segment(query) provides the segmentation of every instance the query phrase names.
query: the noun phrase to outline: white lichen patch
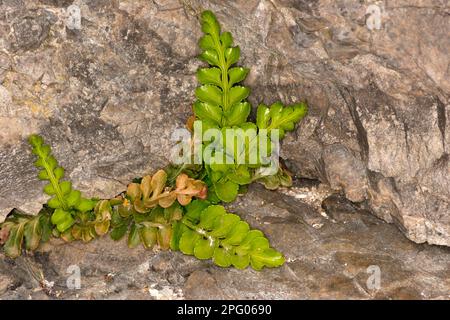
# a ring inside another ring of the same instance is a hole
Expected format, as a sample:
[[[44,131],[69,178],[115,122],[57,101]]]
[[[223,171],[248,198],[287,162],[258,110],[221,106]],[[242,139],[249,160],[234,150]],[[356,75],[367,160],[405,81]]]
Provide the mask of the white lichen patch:
[[[175,289],[168,286],[163,286],[162,289],[158,289],[156,284],[152,284],[148,290],[149,294],[154,298],[157,300],[180,300],[184,299],[184,295],[183,294],[182,289],[178,289],[174,290]]]
[[[329,186],[324,184],[320,184],[317,186],[305,187],[301,187],[281,188],[280,191],[284,194],[299,199],[315,208],[323,217],[328,219],[329,217],[321,207],[322,201],[333,193]]]
[[[138,273],[143,274],[141,273],[145,273],[149,270],[150,266],[149,261],[147,261],[143,263],[138,266]]]

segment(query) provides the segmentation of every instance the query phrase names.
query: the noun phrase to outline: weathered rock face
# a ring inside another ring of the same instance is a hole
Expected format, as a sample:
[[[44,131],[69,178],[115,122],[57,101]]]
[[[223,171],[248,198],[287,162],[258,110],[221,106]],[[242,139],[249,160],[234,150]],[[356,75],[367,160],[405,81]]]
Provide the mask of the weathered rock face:
[[[66,26],[66,8],[72,1],[2,1],[0,12],[0,62],[0,121],[2,128],[0,143],[0,177],[2,183],[0,209],[3,216],[13,207],[21,207],[34,213],[45,199],[41,197],[41,184],[36,180],[29,149],[25,141],[27,135],[34,132],[41,133],[54,147],[55,154],[76,186],[88,194],[109,197],[119,192],[132,178],[168,164],[170,150],[170,138],[174,129],[182,126],[189,114],[194,91],[196,66],[195,51],[197,33],[193,33],[195,22],[192,16],[183,14],[183,10],[163,11],[157,5],[148,3],[97,1],[76,2],[81,9],[81,29],[71,29]]]
[[[87,244],[80,242],[66,244],[59,240],[54,240],[36,252],[13,260],[5,257],[0,252],[0,299],[218,299],[449,299],[450,280],[448,276],[450,261],[450,248],[417,244],[405,238],[394,225],[389,224],[358,208],[347,200],[334,196],[327,198],[325,210],[333,220],[320,215],[314,200],[324,196],[307,188],[295,188],[286,192],[291,195],[265,190],[262,186],[252,185],[249,192],[230,207],[254,227],[263,230],[274,246],[285,254],[287,261],[281,268],[268,269],[258,272],[251,269],[239,270],[214,266],[210,261],[199,260],[176,252],[152,252],[141,248],[129,249],[124,241],[116,243],[107,237],[97,239]]]
[[[353,1],[251,0],[234,2],[181,0],[177,1],[42,1],[0,0],[0,173],[0,213],[4,216],[13,206],[36,212],[43,200],[25,139],[29,133],[39,132],[54,146],[54,150],[76,187],[90,195],[111,196],[122,190],[127,182],[168,162],[170,151],[170,136],[174,129],[182,126],[189,114],[196,82],[195,71],[200,64],[196,59],[197,41],[201,33],[196,16],[203,8],[212,9],[243,50],[242,64],[253,68],[246,82],[253,90],[251,103],[282,101],[287,103],[307,98],[311,112],[295,133],[287,136],[281,151],[292,171],[298,176],[321,179],[356,202],[365,201],[377,216],[397,224],[412,241],[450,245],[450,171],[448,151],[450,138],[449,120],[450,72],[449,65],[450,37],[450,9],[447,2],[438,0],[408,1]],[[81,9],[81,25],[68,24],[67,7],[73,3]]]

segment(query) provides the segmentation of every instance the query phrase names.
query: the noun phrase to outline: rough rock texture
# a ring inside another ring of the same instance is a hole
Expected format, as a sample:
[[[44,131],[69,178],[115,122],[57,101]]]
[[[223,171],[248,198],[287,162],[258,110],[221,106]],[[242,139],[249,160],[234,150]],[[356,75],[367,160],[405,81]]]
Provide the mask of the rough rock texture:
[[[287,32],[268,33],[265,44],[291,30],[291,36],[283,41],[273,41],[285,55],[274,63],[273,75],[287,76],[274,83],[288,87],[290,96],[302,91],[311,104],[310,116],[292,138],[284,144],[284,156],[290,159],[291,169],[301,176],[320,177],[334,188],[343,190],[348,198],[354,201],[366,200],[375,214],[389,222],[395,222],[412,241],[450,245],[450,214],[449,197],[450,169],[448,157],[449,131],[449,59],[450,40],[446,35],[450,30],[449,2],[429,1],[413,1],[414,5],[396,1],[378,2],[383,10],[381,29],[369,31],[364,17],[368,3],[323,1],[309,2],[292,1],[283,3],[286,8],[273,9],[272,24],[284,28]],[[282,21],[291,21],[285,27]]]
[[[282,267],[260,271],[224,269],[179,253],[146,251],[141,247],[132,250],[128,249],[125,242],[115,243],[106,237],[85,244],[78,242],[67,244],[54,241],[33,254],[12,260],[0,255],[0,299],[270,299],[450,299],[450,248],[413,243],[403,236],[397,228],[356,207],[347,200],[333,196],[324,201],[327,212],[333,219],[323,217],[316,208],[308,204],[312,192],[306,190],[293,196],[265,190],[261,186],[253,185],[248,194],[231,207],[241,214],[251,225],[264,231],[275,247],[285,253],[288,262]],[[74,285],[77,269],[80,273],[80,289],[69,289],[67,285]]]
[[[246,83],[253,89],[252,104],[281,100],[287,103],[306,98],[310,105],[310,114],[295,133],[288,136],[282,148],[282,154],[295,174],[302,177],[317,178],[344,192],[351,201],[365,201],[378,217],[397,224],[412,241],[450,246],[450,168],[449,164],[450,116],[449,100],[450,90],[450,10],[448,1],[434,0],[397,1],[267,0],[224,1],[170,0],[165,1],[3,0],[0,4],[0,179],[0,213],[3,217],[14,206],[35,213],[43,199],[25,140],[29,133],[38,132],[51,142],[58,157],[76,186],[89,195],[111,196],[122,190],[128,181],[167,163],[170,152],[170,136],[174,129],[182,126],[189,114],[195,86],[195,71],[199,65],[196,44],[201,33],[196,16],[204,7],[214,10],[225,28],[233,33],[243,52],[242,64],[253,67]],[[80,29],[67,24],[66,9],[72,3],[80,7],[82,20]]]

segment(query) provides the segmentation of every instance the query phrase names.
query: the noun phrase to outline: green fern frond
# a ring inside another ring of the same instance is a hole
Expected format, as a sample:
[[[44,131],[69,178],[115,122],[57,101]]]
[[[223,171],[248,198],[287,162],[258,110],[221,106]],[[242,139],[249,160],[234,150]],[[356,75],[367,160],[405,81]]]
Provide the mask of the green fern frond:
[[[207,68],[200,68],[197,72],[197,78],[201,85],[196,89],[195,94],[198,99],[194,104],[194,112],[198,119],[211,121],[219,126],[227,126],[240,125],[246,121],[251,110],[251,106],[249,102],[245,101],[251,90],[244,86],[238,85],[238,83],[244,80],[249,72],[249,68],[237,67],[231,67],[239,60],[240,54],[240,50],[239,46],[233,46],[233,39],[231,33],[227,32],[221,33],[221,28],[214,14],[210,11],[204,11],[201,16],[201,21],[202,29],[205,34],[199,41],[199,46],[203,51],[199,58],[212,66]]]
[[[278,129],[280,138],[284,137],[286,131],[292,131],[294,128],[296,123],[300,121],[306,115],[307,111],[307,104],[304,102],[290,106],[284,106],[279,102],[277,102],[268,107],[266,105],[262,104],[258,106],[256,123],[259,129],[266,129],[269,135],[271,130]]]
[[[45,144],[43,138],[38,135],[30,135],[29,142],[32,147],[32,152],[39,158],[33,163],[40,171],[37,177],[41,180],[48,181],[48,183],[44,188],[44,193],[52,197],[47,201],[47,205],[55,210],[51,218],[52,223],[56,225],[59,232],[64,232],[76,222],[74,216],[76,212],[87,212],[93,209],[96,204],[96,200],[83,198],[80,191],[73,189],[70,181],[62,180],[64,176],[64,168],[60,166],[55,158],[51,153],[51,149],[49,145]]]
[[[210,194],[214,194],[220,200],[226,202],[234,201],[242,187],[258,179],[262,171],[258,169],[268,165],[260,159],[260,141],[267,141],[267,150],[272,150],[272,130],[278,130],[278,138],[283,138],[286,131],[292,131],[297,123],[306,115],[307,107],[305,102],[288,106],[284,106],[279,102],[273,104],[270,108],[262,104],[258,107],[256,123],[247,122],[252,107],[246,100],[251,91],[238,83],[244,81],[249,72],[248,68],[233,66],[240,58],[240,46],[233,46],[233,36],[228,32],[222,32],[220,25],[212,11],[203,11],[200,21],[204,36],[199,40],[199,45],[202,50],[199,58],[211,65],[206,68],[200,68],[197,72],[197,78],[200,85],[195,92],[197,99],[194,104],[193,108],[196,118],[201,121],[203,130],[214,128],[222,130],[222,145],[226,145],[225,131],[229,128],[243,131],[242,137],[247,132],[255,132],[254,136],[247,140],[242,139],[235,144],[235,150],[229,150],[224,147],[216,149],[217,141],[203,141],[205,149],[214,149],[214,155],[223,154],[223,164],[216,164],[205,161],[205,166],[208,177]],[[265,177],[259,180],[272,189],[282,185],[286,186],[290,179],[279,179],[279,175]],[[256,161],[249,161],[252,155],[256,155]],[[245,160],[244,164],[238,161],[243,156]],[[224,159],[235,159],[230,161]],[[288,173],[283,172],[283,176]]]
[[[175,242],[179,242],[177,246],[184,254],[193,255],[199,259],[211,259],[217,265],[223,267],[233,266],[239,269],[244,269],[249,265],[256,270],[260,270],[264,267],[277,267],[282,265],[286,261],[281,253],[270,247],[268,240],[260,230],[251,230],[248,224],[240,219],[238,215],[227,212],[223,206],[217,205],[210,205],[208,202],[197,200],[187,207],[187,212],[181,221],[182,225],[177,233],[174,233]]]

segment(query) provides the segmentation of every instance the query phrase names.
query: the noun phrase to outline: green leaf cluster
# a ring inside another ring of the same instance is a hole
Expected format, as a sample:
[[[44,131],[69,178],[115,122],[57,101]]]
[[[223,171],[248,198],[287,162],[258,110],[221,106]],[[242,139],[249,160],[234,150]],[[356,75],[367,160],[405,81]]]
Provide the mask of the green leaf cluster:
[[[31,135],[28,140],[32,147],[32,151],[38,158],[33,164],[40,169],[38,176],[39,180],[48,181],[43,190],[48,195],[52,197],[47,201],[48,207],[55,209],[51,217],[51,221],[56,227],[59,232],[64,232],[74,225],[77,212],[85,213],[93,209],[96,204],[96,200],[83,198],[80,191],[73,189],[70,181],[62,180],[64,176],[64,168],[59,165],[56,159],[51,153],[51,149],[49,145],[45,144],[42,137],[37,135]]]
[[[196,89],[195,93],[197,100],[194,104],[194,113],[200,119],[221,127],[228,126],[239,125],[245,122],[251,110],[251,106],[249,102],[245,101],[250,92],[250,88],[237,84],[245,79],[249,71],[248,68],[233,66],[240,59],[240,50],[239,46],[233,46],[233,38],[230,32],[225,32],[221,33],[221,28],[214,14],[210,11],[204,11],[201,16],[201,21],[202,29],[205,34],[200,40],[199,45],[203,51],[199,57],[211,66],[207,68],[200,68],[197,72],[197,78],[201,85]]]
[[[217,265],[221,267],[226,267],[233,266],[239,269],[243,269],[250,265],[254,270],[260,270],[264,267],[277,267],[282,265],[285,260],[281,253],[270,247],[268,240],[261,231],[250,228],[247,222],[241,220],[238,215],[227,212],[223,206],[217,205],[211,205],[208,201],[196,200],[186,207],[186,213],[183,218],[180,226],[173,236],[174,249],[178,249],[188,255],[193,255],[199,259],[211,259]]]
[[[280,140],[285,136],[285,132],[294,130],[295,124],[305,117],[307,112],[307,106],[305,102],[303,102],[289,106],[283,106],[283,104],[279,102],[276,102],[269,107],[263,104],[259,104],[257,111],[257,116],[256,123],[259,129],[267,129],[269,135],[272,129],[278,129]]]
[[[1,233],[8,234],[3,245],[3,248],[6,255],[12,258],[18,257],[21,253],[23,248],[29,251],[36,250],[40,244],[40,243],[48,241],[51,235],[52,227],[50,221],[50,216],[45,208],[37,215],[33,216],[22,213],[17,210],[13,211],[0,226]]]
[[[289,179],[280,180],[276,177],[260,177],[257,169],[268,164],[261,163],[259,145],[266,141],[267,150],[271,150],[270,134],[275,129],[279,130],[279,138],[283,138],[286,132],[294,129],[296,123],[306,115],[308,105],[304,102],[285,107],[278,101],[269,107],[263,104],[258,105],[256,123],[249,122],[249,116],[252,108],[249,102],[245,100],[250,95],[250,90],[241,84],[249,72],[248,68],[235,66],[240,57],[240,46],[233,46],[233,38],[230,32],[221,32],[221,27],[213,13],[209,11],[204,11],[201,16],[201,24],[204,35],[199,42],[201,50],[200,59],[208,63],[209,67],[198,69],[197,78],[201,86],[197,88],[195,92],[197,100],[194,104],[193,108],[196,119],[202,122],[203,130],[215,128],[222,132],[217,141],[204,142],[204,149],[212,144],[223,147],[215,148],[213,156],[218,154],[223,164],[205,163],[205,167],[209,189],[219,201],[230,202],[235,200],[242,187],[260,178],[262,183],[273,189],[281,185],[285,186]],[[231,138],[226,135],[226,128],[240,129],[241,134]],[[227,139],[235,139],[234,150],[227,149],[226,145]],[[280,168],[278,176],[289,175]],[[255,161],[250,161],[253,154]],[[265,130],[263,138],[261,129]],[[253,137],[249,132],[254,132]]]

